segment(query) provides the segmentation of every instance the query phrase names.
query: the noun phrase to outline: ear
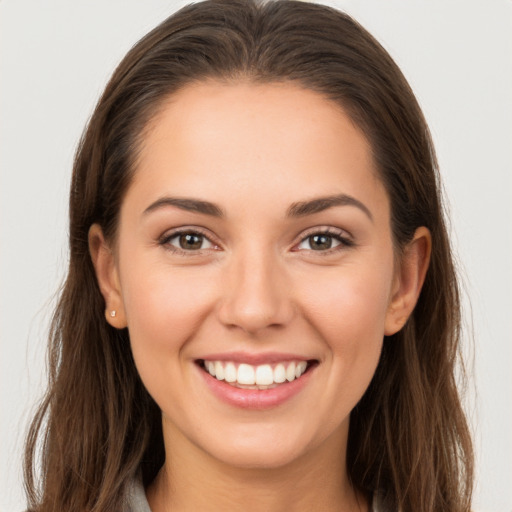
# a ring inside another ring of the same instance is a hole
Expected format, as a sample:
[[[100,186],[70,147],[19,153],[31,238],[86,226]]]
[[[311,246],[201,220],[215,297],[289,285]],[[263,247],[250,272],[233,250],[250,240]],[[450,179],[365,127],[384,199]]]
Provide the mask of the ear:
[[[405,248],[395,273],[395,277],[385,323],[385,335],[389,336],[399,331],[405,324],[415,306],[421,291],[429,264],[431,251],[431,235],[429,230],[425,227],[420,227],[416,231],[412,240]]]
[[[108,323],[116,328],[121,329],[127,326],[125,313],[117,267],[113,250],[106,241],[101,228],[98,224],[93,224],[89,230],[88,238],[90,255],[92,260],[100,290],[104,298],[106,306],[105,317]]]

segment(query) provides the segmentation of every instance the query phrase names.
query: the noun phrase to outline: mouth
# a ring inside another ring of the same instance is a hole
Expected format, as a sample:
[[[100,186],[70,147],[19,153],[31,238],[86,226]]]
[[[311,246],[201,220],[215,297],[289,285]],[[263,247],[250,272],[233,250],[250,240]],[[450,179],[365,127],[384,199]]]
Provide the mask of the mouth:
[[[303,375],[312,370],[312,368],[318,364],[318,360],[293,360],[255,365],[233,361],[199,359],[195,362],[202,370],[217,380],[239,389],[260,390],[267,390],[277,388],[301,379]]]

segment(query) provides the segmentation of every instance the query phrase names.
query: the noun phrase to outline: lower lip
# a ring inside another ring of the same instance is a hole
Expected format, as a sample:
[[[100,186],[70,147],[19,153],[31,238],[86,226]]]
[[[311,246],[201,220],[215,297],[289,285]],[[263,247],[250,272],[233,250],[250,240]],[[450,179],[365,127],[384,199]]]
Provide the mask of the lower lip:
[[[261,390],[237,388],[223,381],[218,380],[202,369],[198,367],[198,369],[210,390],[222,401],[236,407],[245,409],[262,410],[276,407],[286,402],[291,399],[300,392],[309,381],[314,368],[311,368],[299,378],[291,382],[287,382],[279,385],[274,388]]]

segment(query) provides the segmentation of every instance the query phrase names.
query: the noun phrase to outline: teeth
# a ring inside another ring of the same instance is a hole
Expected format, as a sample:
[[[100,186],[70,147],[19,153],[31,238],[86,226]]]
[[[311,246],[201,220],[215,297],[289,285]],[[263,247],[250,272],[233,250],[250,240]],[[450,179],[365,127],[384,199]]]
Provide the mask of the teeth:
[[[270,385],[274,383],[274,378],[273,371],[270,365],[261,365],[256,368],[256,372],[255,379],[257,385]]]
[[[303,361],[300,361],[296,366],[295,373],[295,377],[298,378],[303,374],[306,369],[307,365],[307,362]]]
[[[236,382],[237,378],[237,371],[235,365],[232,363],[227,363],[224,370],[225,381],[231,383]]]
[[[289,364],[286,370],[286,379],[289,381],[293,381],[296,377],[295,372],[296,366],[293,362]]]
[[[266,389],[274,385],[292,381],[298,378],[306,371],[307,365],[307,361],[295,361],[284,363],[279,363],[273,367],[269,364],[255,366],[243,363],[236,366],[235,362],[214,361],[205,361],[204,366],[208,373],[218,380],[224,380],[235,385],[251,386],[257,389]]]
[[[285,382],[286,378],[286,370],[284,365],[280,363],[275,367],[274,372],[274,382],[277,383],[281,383]]]
[[[225,376],[224,368],[221,362],[217,361],[216,363],[215,361],[215,377],[219,380],[224,380]]]
[[[237,382],[240,384],[251,385],[255,385],[255,372],[254,367],[246,364],[240,364],[238,368],[237,377]]]

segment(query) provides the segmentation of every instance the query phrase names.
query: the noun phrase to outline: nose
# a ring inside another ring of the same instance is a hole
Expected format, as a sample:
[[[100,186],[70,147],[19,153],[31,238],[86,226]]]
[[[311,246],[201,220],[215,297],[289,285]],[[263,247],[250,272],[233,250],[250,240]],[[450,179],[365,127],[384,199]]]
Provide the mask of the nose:
[[[218,315],[221,322],[229,328],[238,328],[247,333],[254,334],[266,329],[283,327],[290,322],[294,314],[294,310],[290,283],[279,257],[272,254],[272,251],[263,252],[260,248],[252,248],[232,257],[232,261],[226,271],[223,281],[223,296],[218,306]]]

